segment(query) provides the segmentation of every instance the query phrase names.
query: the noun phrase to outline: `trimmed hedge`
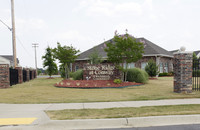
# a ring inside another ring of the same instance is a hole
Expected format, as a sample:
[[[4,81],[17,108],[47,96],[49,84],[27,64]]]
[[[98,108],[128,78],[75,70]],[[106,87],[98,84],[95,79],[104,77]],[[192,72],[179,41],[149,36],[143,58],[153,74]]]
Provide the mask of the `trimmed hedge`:
[[[173,76],[175,74],[172,72],[168,72],[170,73],[163,72],[165,73],[159,73],[159,77],[166,76]]]
[[[164,73],[166,72],[162,73],[159,73],[159,77],[165,76],[169,76],[168,73]]]
[[[149,77],[146,71],[142,70],[138,68],[134,68],[132,69],[128,69],[127,76],[127,81],[131,82],[142,83],[147,83]]]
[[[78,70],[77,71],[70,74],[71,77],[75,80],[82,80],[83,78],[83,70],[80,69]]]

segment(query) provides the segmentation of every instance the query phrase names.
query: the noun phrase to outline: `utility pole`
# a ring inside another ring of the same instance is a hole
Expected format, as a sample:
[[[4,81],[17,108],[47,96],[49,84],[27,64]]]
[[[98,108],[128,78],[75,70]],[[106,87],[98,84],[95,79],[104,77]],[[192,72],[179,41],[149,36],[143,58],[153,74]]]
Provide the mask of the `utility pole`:
[[[36,47],[38,47],[38,43],[33,43],[32,46],[33,47],[35,48],[35,62],[36,74],[37,76],[37,58],[36,51]]]
[[[15,29],[15,23],[14,10],[14,2],[15,1],[11,0],[11,9],[12,23],[12,36],[13,50],[13,56],[14,68],[17,67],[16,51],[16,42]]]

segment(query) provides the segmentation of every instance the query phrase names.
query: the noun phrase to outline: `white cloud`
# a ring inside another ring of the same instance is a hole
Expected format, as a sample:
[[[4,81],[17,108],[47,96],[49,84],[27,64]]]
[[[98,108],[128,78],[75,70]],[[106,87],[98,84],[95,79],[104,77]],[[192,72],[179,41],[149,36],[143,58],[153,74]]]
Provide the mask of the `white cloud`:
[[[142,30],[146,30],[150,27],[148,25],[138,24],[123,23],[117,25],[116,24],[115,29],[119,32],[117,33],[124,34],[126,29],[128,29],[128,33],[134,35],[135,37],[135,34],[140,34],[138,33],[144,31]]]
[[[97,16],[101,15],[106,16],[115,16],[120,14],[124,14],[126,13],[134,15],[141,15],[142,13],[142,4],[139,4],[135,2],[129,2],[117,3],[112,1],[98,0],[89,0],[89,1],[84,0],[80,2],[78,7],[74,10],[76,11],[85,10],[87,15],[93,16]]]
[[[116,5],[114,10],[116,14],[121,12],[124,13],[128,13],[126,12],[131,13],[136,13],[134,14],[138,15],[142,14],[142,8],[140,4],[133,2],[129,2],[131,3],[126,3],[118,4]]]
[[[72,30],[70,31],[58,33],[54,35],[54,39],[67,40],[72,40],[76,39],[85,40],[86,38],[86,37],[80,34],[79,31],[75,30]]]
[[[16,27],[20,29],[27,30],[31,31],[29,30],[31,30],[46,29],[47,27],[47,25],[43,19],[33,18],[29,19],[25,19],[17,18],[16,21]]]

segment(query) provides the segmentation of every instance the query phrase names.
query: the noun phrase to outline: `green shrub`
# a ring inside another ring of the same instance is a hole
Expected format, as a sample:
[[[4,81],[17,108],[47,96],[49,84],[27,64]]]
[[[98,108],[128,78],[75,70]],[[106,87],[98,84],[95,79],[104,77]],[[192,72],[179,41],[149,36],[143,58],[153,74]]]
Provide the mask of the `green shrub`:
[[[169,71],[168,76],[173,76],[174,74],[174,72],[170,72]]]
[[[169,74],[165,72],[164,73],[160,73],[159,76],[160,77],[165,76],[169,76]]]
[[[146,64],[145,70],[149,75],[150,76],[152,77],[157,75],[159,73],[158,69],[158,65],[157,67],[156,62],[151,59],[150,61],[149,59],[147,66]]]
[[[127,76],[127,81],[141,83],[146,83],[148,80],[148,76],[147,72],[138,68],[134,68],[132,69],[128,69]]]
[[[122,83],[121,79],[114,79],[114,81],[113,82],[117,84],[118,84]]]
[[[74,80],[82,80],[83,78],[83,70],[80,69],[78,70],[77,71],[72,73],[71,75]]]

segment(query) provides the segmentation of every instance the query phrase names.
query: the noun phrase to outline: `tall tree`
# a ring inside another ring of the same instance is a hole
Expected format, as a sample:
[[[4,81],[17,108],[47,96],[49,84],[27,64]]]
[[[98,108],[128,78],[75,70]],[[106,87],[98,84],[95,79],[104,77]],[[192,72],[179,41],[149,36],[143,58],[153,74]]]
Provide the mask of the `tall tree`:
[[[63,48],[59,42],[57,43],[57,47],[53,49],[54,57],[59,60],[60,63],[64,66],[66,79],[69,78],[70,67],[70,63],[73,63],[78,56],[77,53],[80,51],[78,50],[77,50],[71,46],[63,46]]]
[[[42,58],[44,61],[43,62],[43,66],[44,68],[47,67],[46,71],[47,73],[50,77],[56,72],[57,72],[57,66],[55,62],[55,58],[54,60],[52,50],[49,46],[46,48],[46,52],[44,56],[42,56]]]
[[[96,49],[95,47],[94,50],[89,56],[89,57],[91,64],[98,64],[102,62],[102,60],[103,62],[102,57]]]
[[[117,65],[121,71],[122,70],[125,74],[125,82],[126,80],[127,72],[128,68],[128,64],[132,62],[135,62],[142,58],[143,49],[144,49],[143,43],[139,42],[137,42],[135,38],[130,36],[127,32],[125,35],[118,35],[116,31],[114,36],[113,41],[108,42],[106,43],[106,47],[103,49],[107,52],[108,60]]]

